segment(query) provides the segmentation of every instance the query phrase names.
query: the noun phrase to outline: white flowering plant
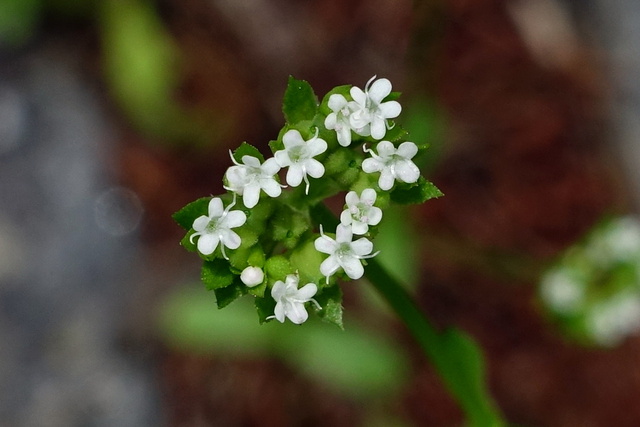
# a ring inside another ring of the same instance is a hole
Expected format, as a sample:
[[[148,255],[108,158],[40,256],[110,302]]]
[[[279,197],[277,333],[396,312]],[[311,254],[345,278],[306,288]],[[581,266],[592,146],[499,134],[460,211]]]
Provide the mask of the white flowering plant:
[[[269,142],[270,153],[266,155],[245,141],[231,153],[231,164],[224,176],[225,194],[198,199],[174,214],[174,220],[187,231],[181,243],[188,250],[197,253],[203,261],[201,278],[207,288],[215,292],[218,307],[222,308],[243,295],[253,296],[260,323],[273,321],[304,324],[313,312],[323,320],[343,328],[342,283],[366,277],[409,329],[467,415],[470,427],[505,425],[486,388],[480,350],[466,334],[455,329],[440,331],[431,324],[406,291],[374,258],[384,249],[375,246],[378,228],[385,220],[384,211],[392,204],[418,204],[442,195],[439,189],[421,175],[417,161],[428,146],[411,141],[408,134],[395,120],[402,111],[397,92],[392,92],[390,80],[373,77],[363,89],[348,85],[335,87],[319,101],[308,82],[290,78],[284,95],[283,110],[286,123],[276,139]],[[332,212],[324,202],[334,197],[343,197],[343,208]]]
[[[305,319],[292,310],[305,313],[304,302],[323,319],[342,327],[342,294],[338,282],[360,279],[364,274],[367,261],[379,252],[373,248],[378,225],[383,221],[383,211],[391,203],[420,203],[442,194],[433,184],[421,176],[414,159],[428,147],[408,140],[408,133],[392,120],[400,115],[399,93],[392,92],[390,80],[373,77],[363,89],[348,85],[336,87],[319,101],[308,82],[290,78],[284,97],[283,108],[286,123],[275,140],[269,142],[270,152],[267,156],[246,142],[231,152],[231,164],[223,177],[226,194],[198,199],[175,214],[174,219],[188,232],[181,243],[187,250],[197,252],[204,262],[201,277],[207,288],[215,292],[218,306],[223,307],[242,295],[248,294],[254,297],[260,321],[294,319],[300,324]],[[339,220],[329,215],[323,201],[339,194],[345,194],[345,205]],[[300,300],[288,296],[300,294],[290,284],[301,283],[308,298]],[[287,292],[283,292],[283,283],[287,283]]]
[[[640,219],[631,216],[609,218],[599,223],[586,235],[584,239],[568,248],[556,262],[543,273],[539,285],[540,299],[545,311],[567,336],[583,344],[610,347],[622,343],[627,337],[640,333]]]

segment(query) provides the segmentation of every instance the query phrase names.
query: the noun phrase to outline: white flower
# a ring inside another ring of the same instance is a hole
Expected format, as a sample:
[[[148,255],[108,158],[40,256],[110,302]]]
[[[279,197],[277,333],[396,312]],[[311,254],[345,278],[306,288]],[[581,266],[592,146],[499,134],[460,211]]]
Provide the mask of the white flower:
[[[281,193],[281,185],[276,181],[275,176],[281,168],[274,158],[267,159],[261,166],[259,159],[255,157],[246,155],[242,157],[242,164],[237,163],[230,150],[230,155],[235,166],[231,166],[227,171],[225,175],[228,185],[223,188],[243,196],[243,203],[248,208],[253,208],[258,202],[261,189],[271,197],[278,197]]]
[[[280,281],[276,281],[271,291],[271,295],[276,302],[274,315],[266,318],[269,319],[274,318],[283,323],[286,317],[296,324],[300,324],[306,321],[308,316],[304,303],[311,301],[315,304],[318,309],[321,309],[320,305],[312,298],[317,292],[317,286],[313,283],[309,283],[298,290],[299,277],[295,274],[291,274],[286,276],[285,282]]]
[[[326,118],[324,123],[326,128],[335,130],[337,134],[337,138],[340,145],[346,147],[351,144],[351,127],[349,117],[351,113],[347,99],[343,95],[337,94],[332,94],[329,98],[328,105],[332,112]]]
[[[247,266],[242,272],[240,276],[241,281],[248,287],[253,287],[258,285],[262,283],[264,279],[264,273],[261,268],[252,266]]]
[[[304,140],[298,130],[293,129],[286,132],[282,138],[285,149],[275,152],[274,156],[280,166],[289,168],[286,175],[287,183],[293,187],[296,187],[304,180],[306,184],[306,193],[308,193],[309,187],[308,175],[314,178],[319,178],[324,175],[325,169],[323,165],[317,160],[313,158],[327,150],[327,142],[318,137],[318,128],[314,137],[307,141]]]
[[[225,246],[231,249],[237,249],[241,243],[241,238],[230,228],[235,228],[244,224],[246,220],[246,214],[239,210],[232,211],[230,210],[235,204],[235,195],[234,201],[224,210],[221,198],[212,198],[208,206],[208,216],[204,215],[200,216],[194,221],[193,226],[195,233],[191,235],[190,240],[193,244],[193,239],[198,236],[197,249],[204,255],[208,255],[212,254],[220,242],[223,258],[228,259],[225,252]]]
[[[407,183],[413,183],[417,181],[420,175],[420,169],[410,160],[417,154],[418,148],[413,142],[404,142],[396,149],[392,143],[388,141],[382,141],[377,145],[378,155],[373,150],[363,147],[364,151],[369,153],[373,156],[364,160],[362,164],[363,171],[367,173],[377,172],[381,172],[378,183],[379,187],[383,190],[388,190],[392,188],[395,180]]]
[[[322,226],[320,230],[321,237],[317,238],[314,243],[315,247],[319,252],[329,254],[329,257],[322,262],[320,266],[320,271],[326,278],[328,284],[329,277],[342,268],[350,279],[358,279],[362,277],[364,273],[364,268],[360,260],[374,257],[378,252],[371,254],[373,247],[373,243],[364,237],[352,242],[353,234],[351,227],[339,223],[336,230],[336,239],[334,240],[323,233]]]
[[[340,219],[342,224],[351,226],[353,234],[361,235],[367,233],[369,225],[376,225],[381,222],[382,214],[382,210],[374,205],[377,195],[374,189],[368,188],[363,190],[359,198],[355,191],[351,191],[346,195],[345,200],[348,207],[341,214]]]
[[[378,140],[383,138],[388,127],[387,120],[399,116],[402,109],[400,104],[396,101],[381,102],[391,93],[392,86],[389,80],[385,78],[379,79],[372,83],[376,76],[374,76],[368,81],[364,93],[359,87],[352,87],[349,92],[354,101],[350,104],[352,112],[349,117],[351,128],[358,134],[362,136],[371,136]]]

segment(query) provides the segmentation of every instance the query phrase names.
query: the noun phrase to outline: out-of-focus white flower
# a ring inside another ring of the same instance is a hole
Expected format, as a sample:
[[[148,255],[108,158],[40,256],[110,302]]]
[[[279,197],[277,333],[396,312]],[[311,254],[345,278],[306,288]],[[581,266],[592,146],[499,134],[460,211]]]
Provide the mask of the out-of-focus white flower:
[[[350,226],[353,234],[362,235],[368,232],[369,225],[375,225],[379,224],[382,218],[382,210],[374,205],[377,195],[374,189],[368,188],[363,190],[359,198],[355,191],[351,191],[346,195],[345,200],[348,207],[341,214],[340,219],[342,224]]]
[[[264,281],[264,273],[261,268],[252,266],[247,266],[242,272],[240,276],[241,281],[248,287],[252,287],[256,286],[260,284]]]
[[[212,254],[220,243],[221,250],[224,258],[228,259],[224,248],[237,249],[241,243],[241,239],[238,234],[230,229],[242,226],[246,221],[246,214],[240,210],[230,211],[235,204],[235,195],[234,200],[225,210],[223,207],[223,201],[219,198],[212,198],[208,205],[208,215],[203,215],[195,219],[192,227],[196,232],[189,237],[192,244],[195,237],[199,237],[197,243],[198,251],[204,255],[208,255]]]
[[[411,159],[417,154],[418,149],[415,143],[409,141],[401,143],[397,149],[390,141],[381,141],[377,146],[378,153],[377,154],[371,149],[364,147],[362,148],[373,157],[364,160],[362,164],[363,171],[367,173],[380,172],[378,184],[382,190],[390,190],[393,186],[395,180],[407,183],[415,183],[419,178],[421,172]]]
[[[545,303],[549,305],[554,311],[564,314],[570,314],[581,308],[584,302],[585,294],[585,284],[581,282],[572,276],[572,271],[568,269],[555,269],[545,274],[541,281],[541,295]]]
[[[348,147],[351,143],[351,127],[349,117],[351,113],[348,100],[343,95],[337,94],[333,94],[329,97],[328,106],[332,111],[326,118],[324,124],[327,129],[331,129],[336,131],[338,142],[341,146]]]
[[[258,202],[261,189],[271,197],[278,197],[281,193],[281,186],[277,181],[275,176],[281,168],[275,158],[268,159],[261,165],[258,158],[246,155],[242,157],[242,163],[237,162],[230,151],[231,160],[235,164],[229,168],[225,175],[228,185],[224,188],[243,196],[243,203],[248,208],[253,208]]]
[[[308,314],[304,305],[305,303],[310,301],[314,303],[318,309],[321,309],[320,305],[312,298],[317,292],[317,286],[313,283],[308,283],[298,290],[299,277],[294,274],[286,275],[285,281],[276,281],[271,291],[271,295],[276,302],[276,304],[273,316],[269,316],[267,319],[275,318],[282,323],[285,321],[285,317],[290,319],[293,323],[298,324],[305,322],[308,318]]]
[[[349,117],[351,128],[358,134],[362,136],[367,136],[371,135],[374,139],[381,140],[385,135],[388,127],[387,120],[398,117],[402,109],[400,104],[396,101],[381,102],[391,93],[392,86],[389,80],[385,78],[375,80],[376,76],[373,76],[367,83],[364,91],[355,86],[350,89],[350,93],[353,101],[350,105],[351,113]]]
[[[592,307],[587,319],[587,327],[597,343],[606,346],[613,346],[618,344],[630,335],[640,330],[640,296],[630,292],[619,294],[610,300],[601,302]]]
[[[275,158],[281,167],[288,167],[286,178],[287,183],[293,187],[296,187],[304,180],[306,184],[306,191],[308,194],[309,186],[308,175],[314,178],[319,178],[324,175],[325,169],[323,165],[317,160],[313,158],[327,150],[327,143],[323,139],[319,138],[317,128],[315,136],[307,141],[304,140],[298,130],[292,129],[284,134],[282,139],[285,148],[274,153]]]
[[[322,253],[329,254],[329,257],[322,262],[320,266],[320,272],[325,276],[328,284],[330,277],[342,268],[348,277],[355,280],[361,278],[365,272],[361,260],[375,256],[378,252],[372,254],[373,246],[372,242],[363,237],[353,242],[353,233],[350,226],[339,224],[336,230],[336,238],[335,240],[323,233],[322,226],[320,229],[321,236],[316,239],[314,243],[315,249]]]

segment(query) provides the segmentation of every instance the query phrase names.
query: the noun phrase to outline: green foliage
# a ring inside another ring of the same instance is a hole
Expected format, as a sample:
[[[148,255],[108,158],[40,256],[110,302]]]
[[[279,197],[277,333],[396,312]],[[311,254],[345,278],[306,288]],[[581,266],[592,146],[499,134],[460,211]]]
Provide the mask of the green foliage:
[[[396,203],[401,204],[419,204],[431,199],[440,197],[444,195],[432,182],[428,181],[421,176],[416,184],[397,184],[391,193],[391,200]]]
[[[172,217],[176,223],[186,230],[190,230],[195,219],[202,215],[206,214],[208,210],[208,205],[211,200],[211,197],[204,197],[190,203],[172,215]]]
[[[223,288],[213,289],[216,296],[216,300],[218,308],[223,308],[247,292],[247,288],[240,280],[236,278],[232,284]]]
[[[209,261],[204,261],[201,272],[201,279],[208,290],[213,290],[223,288],[231,285],[235,277],[229,268],[229,263],[222,259],[216,259]]]
[[[319,317],[328,322],[337,325],[339,328],[344,329],[343,322],[343,317],[342,294],[341,288],[337,285],[326,287],[324,287],[319,295],[318,294],[315,298],[322,308],[318,313]]]
[[[283,113],[288,124],[295,124],[303,121],[307,121],[311,122],[316,114],[318,107],[318,102],[313,90],[309,84],[303,80],[298,80],[290,76],[288,82],[287,88],[285,92],[283,103]]]
[[[250,156],[258,158],[262,164],[265,161],[264,157],[257,148],[251,145],[244,141],[237,149],[233,151],[233,156],[237,162],[241,162],[243,156]]]

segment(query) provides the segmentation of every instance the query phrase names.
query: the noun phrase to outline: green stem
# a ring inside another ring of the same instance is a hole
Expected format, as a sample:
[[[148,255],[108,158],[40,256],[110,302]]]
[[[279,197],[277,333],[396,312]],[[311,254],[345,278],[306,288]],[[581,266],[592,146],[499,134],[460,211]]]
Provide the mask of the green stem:
[[[370,259],[365,270],[366,277],[392,308],[407,327],[438,372],[443,382],[465,413],[469,426],[478,427],[499,427],[507,425],[496,406],[486,387],[484,364],[480,349],[467,334],[454,329],[440,332],[432,325],[403,286],[394,278],[374,259]],[[335,216],[323,205],[319,204],[311,211],[315,221],[330,227],[335,227],[338,222]]]

